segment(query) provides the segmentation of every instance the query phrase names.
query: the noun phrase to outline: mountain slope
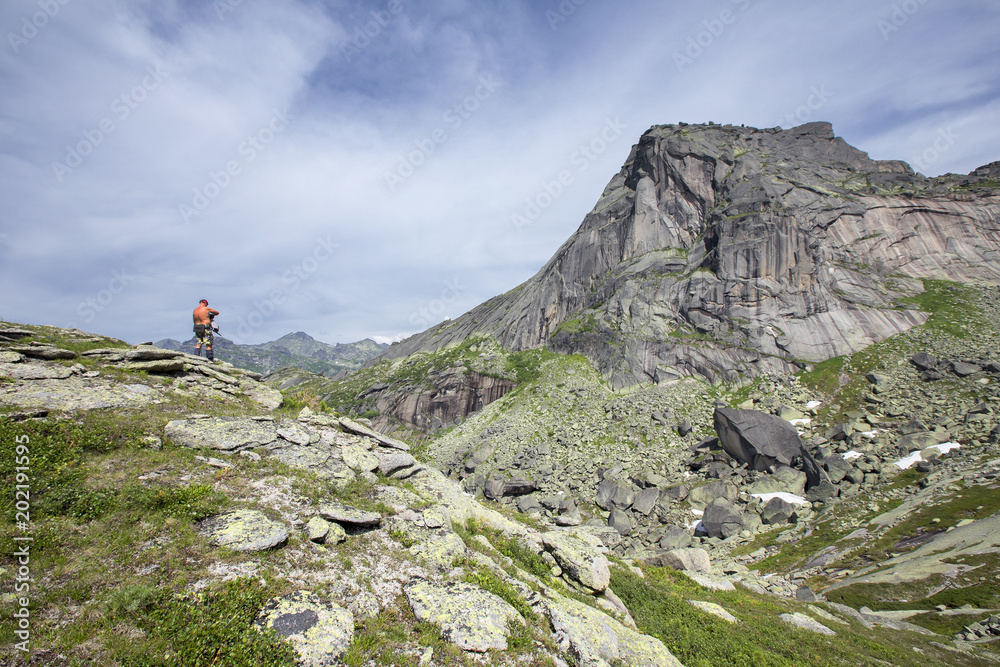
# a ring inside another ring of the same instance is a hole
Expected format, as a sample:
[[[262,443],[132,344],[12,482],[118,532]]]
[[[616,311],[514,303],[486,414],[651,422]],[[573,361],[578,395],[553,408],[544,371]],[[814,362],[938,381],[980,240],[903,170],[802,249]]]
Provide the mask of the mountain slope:
[[[966,177],[923,178],[900,161],[875,161],[835,136],[829,123],[813,123],[787,131],[727,126],[660,125],[646,132],[576,233],[531,280],[461,316],[388,348],[383,358],[394,359],[436,350],[480,334],[495,338],[511,352],[545,346],[555,351],[585,354],[616,389],[695,373],[713,381],[788,369],[854,351],[923,322],[924,314],[897,305],[899,298],[921,292],[920,278],[1000,282],[1000,199],[990,165]]]

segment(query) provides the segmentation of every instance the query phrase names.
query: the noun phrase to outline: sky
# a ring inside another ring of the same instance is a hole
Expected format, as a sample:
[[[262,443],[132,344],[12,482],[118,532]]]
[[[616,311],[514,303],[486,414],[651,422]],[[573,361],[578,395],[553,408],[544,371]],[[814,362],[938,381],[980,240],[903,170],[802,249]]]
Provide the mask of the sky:
[[[222,335],[239,343],[259,343],[301,330],[326,343],[400,340],[513,288],[535,274],[580,224],[645,130],[665,123],[732,123],[764,128],[829,120],[837,134],[875,159],[902,159],[924,174],[964,173],[1000,157],[1000,0],[701,1],[651,0],[280,0],[4,0],[0,16],[0,320],[80,328],[135,343],[191,336],[191,312],[202,297],[218,310]]]

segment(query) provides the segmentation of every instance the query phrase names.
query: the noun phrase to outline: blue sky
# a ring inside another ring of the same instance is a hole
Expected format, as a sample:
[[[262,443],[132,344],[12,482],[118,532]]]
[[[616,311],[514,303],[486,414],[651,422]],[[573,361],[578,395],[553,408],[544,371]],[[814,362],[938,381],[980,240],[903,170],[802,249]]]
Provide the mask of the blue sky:
[[[649,126],[682,121],[789,127],[814,120],[831,121],[837,134],[876,159],[903,159],[927,175],[963,173],[1000,158],[1000,2],[924,0],[821,3],[714,0],[707,2],[568,0],[469,2],[462,0],[283,0],[151,1],[7,0],[0,12],[0,319],[75,327],[137,342],[190,336],[190,312],[202,297],[219,310],[223,334],[241,343],[263,342],[300,329],[323,341],[394,340],[459,314],[531,277],[575,229]],[[553,185],[564,169],[572,182]]]

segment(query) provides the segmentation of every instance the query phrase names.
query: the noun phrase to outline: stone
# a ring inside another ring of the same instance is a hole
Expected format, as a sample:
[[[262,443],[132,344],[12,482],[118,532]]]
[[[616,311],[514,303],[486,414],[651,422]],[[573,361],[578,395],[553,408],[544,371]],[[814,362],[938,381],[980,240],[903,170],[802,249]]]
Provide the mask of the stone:
[[[175,420],[167,423],[163,434],[176,445],[194,448],[206,448],[224,451],[235,451],[265,446],[277,440],[277,431],[273,422],[263,422],[252,419],[231,417],[213,417],[205,419],[197,419]]]
[[[683,667],[676,657],[656,638],[641,634],[623,625],[606,614],[575,600],[559,596],[546,601],[554,633],[568,646],[568,652],[577,658],[580,665],[603,667],[610,664],[619,664],[631,667]]]
[[[29,345],[27,346],[19,346],[11,348],[14,352],[17,352],[26,356],[50,361],[57,360],[73,359],[78,356],[75,352],[51,346],[39,346]]]
[[[918,371],[926,371],[934,368],[938,362],[935,357],[927,353],[922,352],[914,355],[910,358],[910,363],[916,367]]]
[[[395,452],[397,453],[382,454],[378,455],[378,468],[381,473],[386,476],[390,476],[404,469],[410,468],[416,465],[416,459],[411,455],[405,452]]]
[[[835,454],[823,460],[823,468],[827,472],[829,480],[834,484],[838,483],[853,469],[853,465],[847,461],[839,454]]]
[[[659,548],[665,550],[680,549],[690,546],[692,542],[692,538],[688,531],[679,527],[673,527],[668,530],[658,542]]]
[[[255,624],[256,628],[272,630],[279,636],[289,641],[298,655],[299,663],[304,667],[328,667],[337,664],[337,659],[346,652],[354,637],[354,619],[351,612],[330,601],[324,601],[310,591],[301,590],[286,596],[269,601],[258,615]]]
[[[289,442],[302,446],[306,446],[310,444],[311,438],[310,432],[296,424],[286,422],[276,429],[277,436]]]
[[[652,487],[643,490],[636,494],[635,499],[631,506],[633,510],[648,517],[656,507],[660,497],[660,493],[659,489]]]
[[[982,371],[982,368],[978,365],[960,362],[952,362],[952,369],[955,374],[960,377],[966,377]]]
[[[734,624],[738,623],[738,619],[720,605],[711,602],[695,600],[688,600],[689,603],[705,612],[718,617],[730,623]]]
[[[313,516],[307,523],[305,529],[310,541],[321,544],[325,542],[329,533],[332,524],[319,516]]]
[[[762,494],[782,492],[800,496],[804,494],[807,481],[807,473],[779,464],[771,474],[765,475],[759,480],[751,485],[748,490],[752,494]]]
[[[794,505],[779,497],[774,497],[766,503],[761,512],[760,518],[764,525],[786,524],[794,513],[796,509]]]
[[[689,494],[687,500],[691,506],[696,509],[702,509],[713,502],[718,499],[724,499],[732,502],[736,500],[739,494],[739,490],[733,483],[723,480],[719,480],[691,489]]]
[[[743,514],[726,500],[718,499],[706,507],[701,522],[703,528],[710,537],[727,538],[740,532],[744,526]]]
[[[707,574],[711,574],[711,564],[708,552],[702,548],[692,548],[674,549],[643,559],[643,564],[661,567],[668,567],[672,569],[687,572],[699,572]]]
[[[781,614],[779,617],[786,622],[797,627],[828,636],[835,636],[836,632],[823,625],[809,616],[801,612]]]
[[[154,374],[173,373],[180,372],[185,369],[185,362],[181,359],[166,359],[168,360],[129,362],[124,364],[123,368],[128,371],[140,371]]]
[[[632,521],[628,513],[617,508],[613,508],[610,513],[608,520],[608,525],[623,536],[630,534],[633,528]]]
[[[610,571],[607,558],[592,545],[568,533],[551,531],[541,535],[543,545],[569,577],[587,588],[596,592],[602,592],[608,587],[610,580]]]
[[[125,352],[125,360],[132,362],[151,361],[170,360],[185,356],[182,352],[149,346],[139,346],[132,350]]]
[[[25,363],[0,363],[0,377],[5,377],[20,380],[42,380],[49,379],[58,380],[70,378],[74,374],[71,368],[60,366],[45,366],[37,364]]]
[[[464,650],[479,653],[507,650],[508,624],[512,622],[522,622],[519,613],[500,598],[472,584],[461,582],[439,584],[420,578],[413,578],[403,586],[403,591],[414,614],[418,620],[434,624],[440,628],[443,638]]]
[[[397,439],[381,434],[374,430],[358,422],[347,417],[339,417],[339,423],[343,429],[349,432],[368,437],[376,441],[384,447],[405,451],[409,451],[409,445]]]
[[[284,524],[270,519],[262,511],[244,509],[207,518],[200,522],[198,528],[200,532],[206,535],[215,546],[224,547],[241,552],[258,552],[274,548],[286,544],[289,535]]]
[[[372,472],[379,469],[379,457],[359,445],[345,445],[340,452],[345,465],[354,470],[359,472],[363,471]]]
[[[368,528],[380,525],[382,518],[379,513],[360,510],[350,506],[334,502],[323,502],[317,509],[316,514],[326,520],[357,527]]]
[[[715,411],[715,428],[723,447],[730,455],[760,471],[770,470],[778,464],[790,467],[800,467],[804,451],[799,435],[793,426],[779,417],[762,412],[746,410],[742,411],[718,407]]]

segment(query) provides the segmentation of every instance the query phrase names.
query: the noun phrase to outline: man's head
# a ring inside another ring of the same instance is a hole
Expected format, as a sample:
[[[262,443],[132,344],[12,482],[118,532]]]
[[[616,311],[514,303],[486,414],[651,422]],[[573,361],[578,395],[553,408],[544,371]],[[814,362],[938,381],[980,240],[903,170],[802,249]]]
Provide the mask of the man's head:
[[[200,302],[200,304],[206,306],[208,305],[208,301],[204,299],[203,298]]]

